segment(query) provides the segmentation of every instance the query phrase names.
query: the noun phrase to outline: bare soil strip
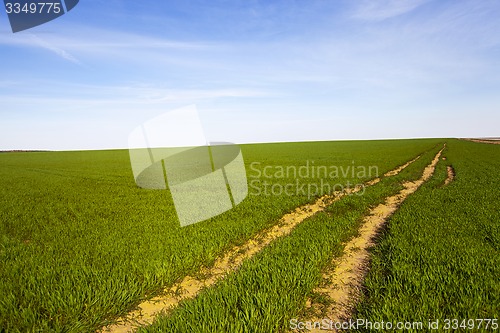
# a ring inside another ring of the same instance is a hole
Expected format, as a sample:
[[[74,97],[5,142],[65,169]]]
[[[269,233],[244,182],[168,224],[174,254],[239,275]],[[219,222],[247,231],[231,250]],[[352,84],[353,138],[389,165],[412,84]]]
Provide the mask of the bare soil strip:
[[[500,139],[464,139],[466,140],[474,142],[483,143],[496,144],[500,144]]]
[[[411,164],[420,158],[421,155],[418,156],[412,160],[395,169],[384,174],[385,177],[394,176],[398,174],[404,169]]]
[[[361,293],[361,289],[364,278],[369,268],[369,248],[374,245],[374,238],[388,219],[398,208],[405,199],[431,177],[439,160],[444,147],[437,154],[431,163],[425,168],[421,178],[413,182],[407,182],[403,183],[404,189],[397,194],[386,198],[385,203],[379,205],[371,210],[369,214],[365,217],[362,225],[359,231],[359,235],[348,242],[345,247],[343,256],[334,260],[332,264],[333,270],[323,274],[324,281],[328,281],[327,286],[315,289],[315,292],[321,293],[329,298],[333,302],[333,306],[328,309],[322,309],[322,315],[326,315],[326,318],[335,322],[349,319],[352,315],[354,306]],[[307,319],[307,321],[321,323],[322,318]],[[313,309],[318,310],[321,306],[317,304],[312,304]],[[319,328],[314,328],[310,332],[319,332],[324,331]]]
[[[294,211],[283,216],[277,224],[271,228],[260,233],[241,246],[237,246],[216,260],[214,266],[210,268],[204,268],[199,272],[198,277],[187,276],[180,282],[165,290],[161,295],[141,303],[136,310],[128,313],[126,317],[121,318],[114,324],[103,328],[100,332],[105,333],[125,333],[133,331],[138,327],[151,324],[157,315],[168,312],[174,308],[183,300],[193,298],[204,288],[212,286],[230,272],[237,270],[243,261],[252,257],[276,239],[288,235],[295,227],[306,219],[321,211],[344,196],[358,192],[366,187],[380,182],[380,178],[376,178],[362,185],[346,188],[343,192],[337,191],[332,194],[322,196],[313,203],[298,207]],[[387,173],[383,176],[393,176],[397,174],[420,157],[420,156]]]
[[[455,172],[453,167],[451,166],[447,166],[447,177],[444,184],[445,186],[452,182],[454,180],[455,176]]]

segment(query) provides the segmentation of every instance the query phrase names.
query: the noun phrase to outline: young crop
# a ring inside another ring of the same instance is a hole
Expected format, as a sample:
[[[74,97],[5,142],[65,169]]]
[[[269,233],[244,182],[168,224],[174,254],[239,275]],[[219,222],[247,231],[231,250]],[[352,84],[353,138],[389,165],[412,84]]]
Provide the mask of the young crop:
[[[94,331],[128,311],[141,301],[158,293],[186,275],[196,274],[202,266],[210,266],[218,256],[237,244],[241,244],[260,231],[275,224],[282,215],[307,202],[314,200],[321,193],[304,193],[250,196],[234,209],[204,222],[180,228],[169,191],[140,189],[134,183],[127,151],[91,151],[87,152],[59,152],[5,153],[0,155],[0,279],[0,328],[10,332],[27,332],[34,331],[53,332],[62,331],[71,332]],[[308,161],[315,161],[316,165],[347,167],[355,161],[356,165],[375,166],[383,173],[435,146],[440,140],[409,140],[402,141],[330,142],[245,145],[242,149],[247,169],[252,162],[259,162],[261,166],[302,166]],[[329,180],[333,184],[359,183],[368,179],[369,175],[362,179],[348,177]],[[289,177],[271,180],[276,187],[284,186],[296,180]]]
[[[367,188],[363,196],[348,196],[334,203],[323,212],[318,213],[297,226],[289,236],[275,242],[251,259],[243,264],[241,268],[213,287],[206,290],[195,299],[185,302],[170,315],[161,317],[151,326],[140,329],[140,333],[153,332],[277,332],[288,331],[293,319],[305,314],[304,309],[307,297],[315,297],[312,290],[321,283],[321,273],[328,265],[334,256],[342,255],[343,243],[356,234],[361,220],[370,207],[382,202],[387,196],[395,194],[401,190],[400,180],[414,180],[421,176],[423,167],[428,164],[439,148],[435,148],[422,154],[421,158],[404,170],[396,177],[384,178],[378,185]]]
[[[445,329],[446,320],[458,322],[456,330],[492,331],[492,325],[487,330],[485,321],[482,327],[478,326],[481,320],[498,319],[500,299],[500,205],[498,199],[500,156],[500,146],[454,140],[449,140],[445,160],[440,163],[433,179],[407,200],[392,218],[379,246],[375,249],[371,270],[365,282],[366,290],[364,299],[358,306],[357,318],[373,321],[401,321],[405,320],[420,321],[427,325],[429,321],[441,323],[440,329]],[[446,165],[453,165],[455,176],[453,182],[445,185],[447,174]],[[472,322],[472,327],[466,326]]]

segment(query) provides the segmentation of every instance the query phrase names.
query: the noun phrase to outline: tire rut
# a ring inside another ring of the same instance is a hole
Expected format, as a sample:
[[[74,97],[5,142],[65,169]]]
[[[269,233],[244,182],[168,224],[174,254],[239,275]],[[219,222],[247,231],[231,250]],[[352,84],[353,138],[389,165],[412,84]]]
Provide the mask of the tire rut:
[[[236,246],[217,259],[212,268],[202,268],[196,277],[186,276],[183,280],[164,290],[162,295],[154,297],[139,304],[136,310],[131,311],[125,316],[120,318],[113,324],[105,327],[97,332],[103,333],[125,333],[135,331],[138,327],[151,324],[157,315],[167,313],[176,307],[181,301],[193,298],[203,289],[213,285],[229,273],[237,270],[244,260],[251,258],[275,240],[290,234],[295,227],[306,219],[323,210],[346,195],[357,193],[366,187],[374,185],[380,182],[381,178],[375,178],[363,184],[330,194],[322,196],[313,203],[304,205],[283,216],[275,226],[261,232],[240,246]],[[390,177],[398,174],[421,156],[418,156],[412,160],[386,173],[383,177]]]
[[[395,195],[387,197],[384,203],[380,204],[371,210],[365,217],[359,231],[359,236],[352,239],[345,245],[344,254],[339,258],[334,259],[331,266],[335,269],[323,274],[324,281],[328,281],[327,286],[317,288],[313,291],[324,295],[333,303],[333,307],[326,311],[326,318],[333,323],[347,320],[352,317],[354,307],[361,294],[362,286],[364,278],[369,269],[370,254],[368,249],[375,245],[374,239],[383,226],[409,195],[413,193],[424,183],[429,180],[433,174],[444,147],[436,155],[431,163],[426,166],[420,179],[410,182],[403,183],[404,189]],[[309,318],[304,321],[313,323],[317,322],[320,323],[324,319],[316,318]],[[326,330],[319,328],[314,328],[309,332],[322,332]],[[309,300],[308,307],[318,307],[318,304],[310,304]]]
[[[447,177],[444,183],[445,186],[449,184],[454,180],[455,176],[455,171],[453,167],[451,166],[447,166]]]

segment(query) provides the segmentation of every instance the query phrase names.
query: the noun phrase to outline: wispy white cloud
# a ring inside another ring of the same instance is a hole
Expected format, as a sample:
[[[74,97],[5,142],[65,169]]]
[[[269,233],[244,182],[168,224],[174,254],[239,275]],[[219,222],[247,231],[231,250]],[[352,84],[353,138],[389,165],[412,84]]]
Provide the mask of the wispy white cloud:
[[[137,47],[146,48],[167,48],[184,49],[203,48],[210,47],[211,43],[180,41],[156,37],[132,32],[76,25],[65,25],[65,29],[60,32],[45,32],[44,37],[55,44],[64,45],[72,49],[84,49],[88,47],[108,48],[133,48]],[[27,31],[22,33],[12,34],[0,34],[0,44],[11,45],[31,45],[29,37],[34,33]]]
[[[0,86],[1,88],[12,87],[20,84],[19,82],[10,80],[0,80]]]
[[[83,64],[72,54],[71,54],[63,44],[52,41],[49,34],[45,35],[43,38],[37,35],[30,32],[25,32],[27,33],[9,35],[5,34],[0,34],[0,45],[8,45],[27,47],[37,48],[41,48],[49,51],[61,58],[70,62],[80,65]]]
[[[375,21],[383,20],[410,12],[427,2],[430,0],[364,0],[358,2],[354,13],[352,17],[356,19]]]
[[[43,110],[48,113],[71,112],[71,110],[79,110],[87,108],[99,110],[105,107],[107,111],[125,109],[133,109],[137,110],[145,106],[153,108],[162,107],[179,103],[184,104],[204,102],[224,98],[269,96],[269,92],[247,88],[199,89],[172,89],[141,85],[118,86],[94,85],[76,85],[63,82],[58,83],[47,81],[39,82],[36,91],[29,90],[35,84],[26,82],[26,91],[14,94],[8,92],[0,93],[0,98],[3,104],[2,111],[12,114],[14,110],[22,110],[29,106],[36,105],[38,110]],[[63,96],[70,97],[53,96],[52,91],[58,91]]]
[[[205,99],[211,99],[229,97],[253,97],[266,96],[270,93],[251,89],[217,89],[215,90],[172,90],[163,92],[155,98],[152,99],[162,101],[193,101]]]
[[[100,64],[111,60],[115,64],[117,57],[122,61],[135,62],[139,63],[145,61],[150,64],[154,63],[153,57],[159,61],[183,64],[190,63],[181,56],[166,56],[166,52],[175,51],[179,53],[211,48],[213,44],[198,42],[185,42],[126,32],[80,26],[71,26],[60,32],[52,32],[39,35],[30,32],[15,34],[0,34],[0,45],[33,48],[42,48],[66,60],[79,65],[90,63],[97,60]]]
[[[31,39],[34,41],[34,45],[41,47],[50,51],[54,53],[60,57],[66,60],[79,65],[82,65],[82,63],[70,53],[62,48],[51,43],[33,34],[30,34]]]

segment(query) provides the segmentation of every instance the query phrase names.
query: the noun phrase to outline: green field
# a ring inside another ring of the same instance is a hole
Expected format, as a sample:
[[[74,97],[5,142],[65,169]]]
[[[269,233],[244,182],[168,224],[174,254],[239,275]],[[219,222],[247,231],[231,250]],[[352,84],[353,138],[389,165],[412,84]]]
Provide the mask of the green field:
[[[383,177],[381,182],[365,190],[362,195],[347,196],[302,223],[288,236],[276,241],[242,265],[240,269],[193,299],[186,301],[169,316],[160,317],[154,324],[140,330],[146,332],[267,332],[286,331],[292,318],[307,317],[306,299],[323,300],[313,290],[332,258],[342,254],[343,243],[356,234],[360,223],[369,208],[402,189],[401,182],[419,178],[423,169],[447,141],[446,160],[439,163],[435,176],[405,202],[390,222],[374,252],[373,268],[366,281],[366,294],[358,308],[357,317],[420,320],[455,315],[465,318],[498,315],[500,288],[498,265],[499,237],[498,169],[500,162],[500,146],[452,140],[431,139],[263,144],[241,146],[249,181],[268,181],[278,189],[298,180],[293,174],[278,175],[280,168],[314,165],[351,170],[352,166],[376,167],[378,175],[346,172],[333,179],[322,175],[300,180],[307,183],[357,184],[379,176],[420,155],[419,159],[395,177]],[[325,193],[288,195],[284,193],[252,193],[236,208],[206,221],[180,228],[169,190],[144,190],[135,185],[127,150],[100,151],[0,153],[0,207],[0,328],[7,332],[93,332],[134,308],[137,304],[203,267],[210,267],[218,256],[278,222],[281,216]],[[456,172],[456,181],[444,187],[445,164],[452,164]],[[265,167],[274,177],[263,176]],[[420,303],[414,301],[415,294],[421,295]]]
[[[365,298],[358,308],[358,317],[373,321],[389,320],[396,321],[421,321],[426,323],[430,320],[440,319],[442,326],[445,319],[458,319],[450,329],[464,331],[475,327],[478,331],[488,331],[485,321],[479,330],[470,319],[498,319],[500,312],[500,203],[499,199],[500,177],[500,146],[454,140],[449,142],[445,161],[441,163],[433,179],[405,202],[391,220],[381,238],[379,246],[375,248],[372,268],[365,282],[366,288]],[[453,165],[456,175],[455,180],[447,186],[443,186],[446,175],[445,165]]]
[[[333,257],[342,254],[342,242],[355,235],[361,219],[368,208],[380,202],[386,196],[398,192],[401,188],[399,182],[403,179],[417,179],[420,175],[420,170],[432,159],[439,147],[426,153],[414,164],[396,177],[387,178],[375,186],[366,189],[364,195],[348,197],[335,203],[324,212],[319,213],[301,224],[287,237],[275,243],[244,264],[242,268],[214,287],[208,290],[195,299],[187,302],[170,316],[158,320],[155,324],[140,332],[273,332],[280,331],[289,326],[289,321],[300,315],[307,297],[321,296],[312,294],[312,289],[321,282],[321,272]]]

